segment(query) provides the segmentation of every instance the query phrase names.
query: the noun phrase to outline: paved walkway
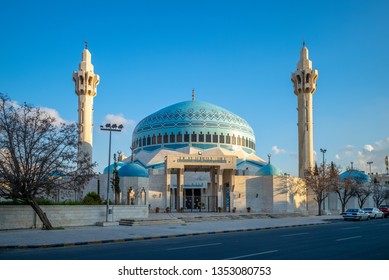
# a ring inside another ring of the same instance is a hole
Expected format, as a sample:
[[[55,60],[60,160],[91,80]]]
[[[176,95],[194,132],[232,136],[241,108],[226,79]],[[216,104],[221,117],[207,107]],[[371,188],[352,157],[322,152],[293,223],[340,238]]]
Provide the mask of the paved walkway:
[[[156,214],[150,214],[149,218],[144,223],[150,222],[149,225],[127,226],[116,226],[102,227],[96,226],[74,227],[69,227],[64,229],[48,231],[36,229],[12,230],[0,231],[0,249],[19,248],[59,247],[81,245],[115,242],[127,242],[137,240],[164,238],[170,238],[184,236],[224,233],[228,232],[247,231],[291,227],[322,224],[332,222],[330,220],[341,219],[341,215],[325,216],[300,216],[302,217],[280,215],[276,216],[272,215],[246,214],[206,213],[160,213]],[[154,223],[158,220],[158,224]]]

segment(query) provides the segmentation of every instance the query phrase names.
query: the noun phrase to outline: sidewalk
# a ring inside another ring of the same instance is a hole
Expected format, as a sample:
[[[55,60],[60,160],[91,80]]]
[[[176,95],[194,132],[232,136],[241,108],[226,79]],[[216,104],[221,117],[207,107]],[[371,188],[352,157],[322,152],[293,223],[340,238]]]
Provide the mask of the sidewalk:
[[[101,227],[97,226],[71,227],[60,230],[47,231],[38,229],[31,229],[0,231],[0,249],[21,248],[58,247],[82,245],[117,242],[126,242],[138,240],[165,238],[171,238],[185,236],[222,233],[259,230],[281,228],[322,224],[331,222],[333,220],[341,219],[341,215],[323,216],[310,216],[292,217],[252,214],[206,213],[151,213],[148,219],[142,221],[146,224],[149,221],[159,221],[159,225],[152,225],[124,226]]]

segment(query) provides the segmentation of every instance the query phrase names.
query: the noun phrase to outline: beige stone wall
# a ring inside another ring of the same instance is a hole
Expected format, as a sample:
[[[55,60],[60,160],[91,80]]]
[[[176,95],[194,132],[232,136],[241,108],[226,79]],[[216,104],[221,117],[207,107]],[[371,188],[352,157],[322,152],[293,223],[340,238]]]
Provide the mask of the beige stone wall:
[[[98,222],[106,221],[106,206],[102,205],[94,206],[90,205],[86,206],[78,205],[71,206],[55,205],[42,205],[42,209],[50,220],[54,227],[83,226],[94,225]],[[11,229],[34,228],[41,228],[42,224],[39,218],[30,206],[24,206],[2,205],[0,208],[1,217],[0,222],[0,230]],[[113,208],[113,216],[109,214],[109,220],[118,221],[122,219],[144,218],[148,217],[148,211],[147,206],[142,206],[134,205],[130,206],[122,205],[115,205]]]

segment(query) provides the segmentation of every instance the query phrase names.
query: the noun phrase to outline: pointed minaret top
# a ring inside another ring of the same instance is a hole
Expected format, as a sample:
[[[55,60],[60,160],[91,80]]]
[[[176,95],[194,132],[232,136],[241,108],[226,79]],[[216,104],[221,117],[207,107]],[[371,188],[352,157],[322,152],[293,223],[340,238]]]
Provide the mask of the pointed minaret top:
[[[272,163],[271,162],[271,154],[266,155],[268,156],[268,164]]]
[[[303,46],[300,52],[300,60],[297,65],[297,69],[300,70],[312,69],[312,62],[313,61],[309,60],[309,54],[308,49],[306,46],[305,41],[303,41]]]
[[[196,100],[195,99],[195,91],[193,87],[192,92],[192,101]]]
[[[88,41],[85,41],[85,47],[83,48],[88,49]]]

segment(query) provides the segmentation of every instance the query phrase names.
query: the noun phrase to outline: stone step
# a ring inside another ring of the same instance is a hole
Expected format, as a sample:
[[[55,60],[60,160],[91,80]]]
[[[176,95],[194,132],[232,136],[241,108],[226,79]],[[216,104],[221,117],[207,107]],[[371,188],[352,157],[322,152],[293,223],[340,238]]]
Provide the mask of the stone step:
[[[184,223],[182,220],[178,219],[145,219],[141,220],[129,219],[123,219],[119,221],[119,225],[124,226],[142,226],[153,225],[172,224],[180,224]]]

